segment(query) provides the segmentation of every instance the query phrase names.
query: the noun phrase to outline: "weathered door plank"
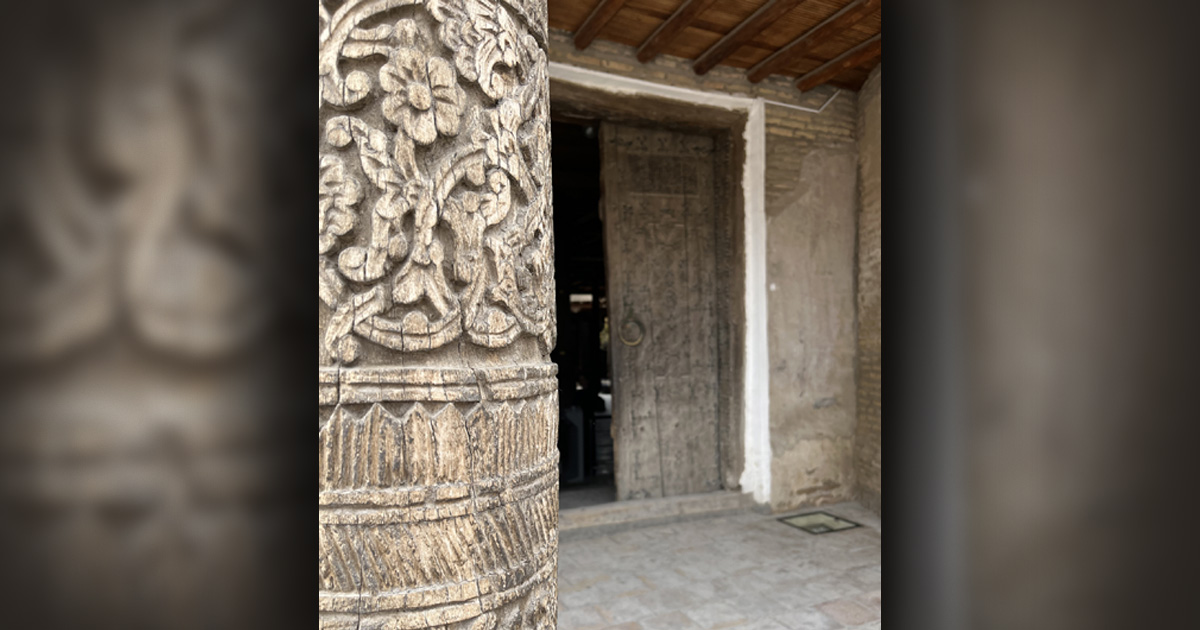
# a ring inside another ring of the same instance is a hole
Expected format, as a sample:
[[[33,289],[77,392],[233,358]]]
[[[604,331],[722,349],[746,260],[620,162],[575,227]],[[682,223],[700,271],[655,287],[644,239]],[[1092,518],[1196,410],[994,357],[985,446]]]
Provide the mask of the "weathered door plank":
[[[715,145],[709,136],[604,123],[602,129],[605,228],[614,377],[613,400],[617,491],[620,499],[671,496],[720,489],[718,442],[718,369],[716,263]]]

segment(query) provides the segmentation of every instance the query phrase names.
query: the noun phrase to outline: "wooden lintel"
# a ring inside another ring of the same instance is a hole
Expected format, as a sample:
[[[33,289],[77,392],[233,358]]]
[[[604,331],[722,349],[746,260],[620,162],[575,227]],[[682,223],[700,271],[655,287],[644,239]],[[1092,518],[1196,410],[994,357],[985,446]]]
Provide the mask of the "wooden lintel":
[[[795,84],[803,93],[828,82],[844,71],[875,59],[881,55],[881,33],[854,47],[799,78]]]
[[[637,51],[637,57],[640,62],[647,63],[652,60],[672,43],[698,16],[702,12],[715,2],[715,0],[686,0],[673,14],[660,25],[639,47]]]
[[[880,0],[856,0],[751,68],[747,74],[748,81],[756,83],[777,72],[793,61],[803,57],[807,53],[858,22],[875,11],[880,5]]]
[[[761,32],[792,9],[807,0],[770,0],[710,47],[696,59],[693,65],[694,72],[701,75],[705,74],[751,40]]]
[[[595,7],[574,35],[574,44],[577,49],[582,50],[586,49],[592,42],[603,28],[625,4],[627,0],[600,0]]]

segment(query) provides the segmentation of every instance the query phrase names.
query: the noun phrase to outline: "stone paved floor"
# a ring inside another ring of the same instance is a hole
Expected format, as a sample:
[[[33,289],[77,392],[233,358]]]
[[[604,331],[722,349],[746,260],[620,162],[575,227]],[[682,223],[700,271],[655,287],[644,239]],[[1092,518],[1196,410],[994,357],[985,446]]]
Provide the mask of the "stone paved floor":
[[[630,529],[616,533],[574,536],[559,543],[559,630],[674,630],[732,628],[743,630],[817,630],[843,628],[881,628],[881,520],[855,503],[819,508],[859,523],[864,527],[815,536],[777,521],[778,516],[750,512]]]
[[[576,486],[569,486],[560,488],[559,500],[561,509],[568,509],[608,503],[616,501],[616,490],[611,477],[604,479],[595,480],[589,483]]]

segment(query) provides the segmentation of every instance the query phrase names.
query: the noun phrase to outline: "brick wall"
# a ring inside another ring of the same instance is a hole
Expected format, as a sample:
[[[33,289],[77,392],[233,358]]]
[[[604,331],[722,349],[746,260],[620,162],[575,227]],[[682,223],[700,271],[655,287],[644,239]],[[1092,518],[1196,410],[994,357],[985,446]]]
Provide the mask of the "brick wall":
[[[739,96],[754,97],[813,108],[818,107],[834,92],[833,88],[823,86],[803,95],[791,81],[779,76],[770,77],[756,84],[745,80],[745,71],[721,65],[704,75],[696,75],[691,68],[691,61],[668,55],[660,55],[646,65],[637,61],[634,48],[605,40],[595,40],[587,49],[580,51],[574,47],[571,34],[558,29],[550,29],[549,60],[552,61],[677,87],[718,92]]]
[[[881,512],[881,233],[881,66],[877,66],[859,93],[859,166],[861,207],[859,217],[858,276],[858,394],[855,461],[859,482],[859,500],[877,513]]]
[[[836,92],[825,86],[803,95],[790,80],[776,76],[754,85],[744,78],[744,70],[719,66],[704,76],[695,75],[688,60],[662,55],[647,65],[638,63],[631,47],[599,40],[584,51],[575,50],[569,33],[551,29],[550,61],[673,86],[765,99],[766,147],[765,195],[767,220],[768,328],[770,355],[770,422],[772,453],[772,506],[776,511],[855,498],[854,432],[855,428],[855,215],[857,207],[857,96],[842,91],[820,115],[786,106],[818,107]]]

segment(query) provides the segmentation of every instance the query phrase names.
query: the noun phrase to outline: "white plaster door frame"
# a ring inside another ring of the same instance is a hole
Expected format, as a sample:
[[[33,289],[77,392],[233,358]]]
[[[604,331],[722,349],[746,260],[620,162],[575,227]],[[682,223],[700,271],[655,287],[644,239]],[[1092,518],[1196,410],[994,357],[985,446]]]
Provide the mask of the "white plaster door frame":
[[[743,136],[745,151],[741,177],[745,265],[743,305],[745,318],[742,427],[744,467],[740,479],[741,491],[751,494],[757,503],[770,503],[771,450],[769,427],[769,355],[767,325],[765,181],[765,100],[757,98],[737,97],[719,93],[675,87],[591,70],[553,61],[548,64],[550,79],[619,95],[648,96],[745,113],[747,119]]]

